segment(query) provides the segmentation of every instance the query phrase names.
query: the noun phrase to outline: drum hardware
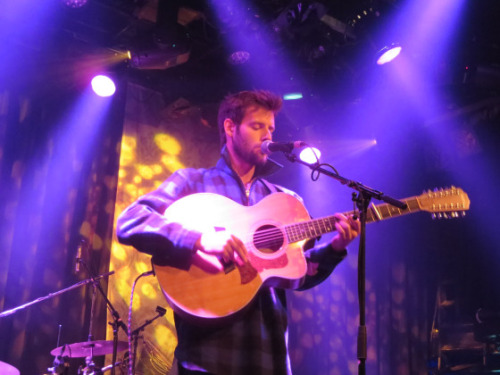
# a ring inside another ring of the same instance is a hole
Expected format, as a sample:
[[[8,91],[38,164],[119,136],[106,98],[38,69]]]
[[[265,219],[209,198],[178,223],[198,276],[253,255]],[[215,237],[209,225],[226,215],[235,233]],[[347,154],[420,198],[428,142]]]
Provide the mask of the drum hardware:
[[[112,271],[96,276],[92,278],[88,278],[70,286],[31,301],[0,313],[0,319],[14,314],[36,304],[47,300],[88,284],[93,283],[95,284],[100,279],[111,276],[116,272]],[[64,356],[55,354],[56,357],[53,363],[53,367],[48,369],[50,374],[64,374],[65,369],[67,369],[67,361]],[[5,375],[19,375],[20,373],[16,368],[0,361],[0,374]],[[58,338],[58,346],[59,344],[59,336]]]
[[[82,358],[112,354],[113,350],[113,341],[98,340],[96,341],[90,341],[68,344],[62,346],[54,349],[50,353],[54,356],[62,356],[70,358]],[[123,341],[118,341],[117,351],[121,352],[127,349],[127,342]]]
[[[111,271],[94,277],[86,264],[79,255],[76,260],[78,265],[83,265],[90,277],[68,287],[13,308],[0,313],[0,318],[7,317],[33,305],[44,301],[85,285],[92,283],[93,288],[88,341],[70,344],[60,345],[61,330],[62,326],[60,324],[56,348],[49,353],[54,356],[53,366],[47,369],[48,374],[68,374],[69,368],[68,358],[85,358],[85,367],[80,366],[78,370],[78,374],[90,375],[98,375],[111,370],[111,375],[114,375],[116,367],[123,364],[127,359],[120,361],[116,361],[117,353],[128,349],[128,343],[123,341],[118,341],[118,330],[121,327],[128,337],[128,331],[126,326],[120,318],[119,313],[115,310],[99,283],[100,279],[113,275],[116,271]],[[113,341],[99,340],[93,340],[92,330],[93,328],[93,315],[97,290],[102,295],[105,300],[108,309],[114,321],[108,323],[113,327]],[[160,317],[165,315],[166,311],[164,308],[157,306],[156,311],[158,314],[133,331],[132,330],[131,335],[134,345],[133,349],[135,354],[137,348],[138,340],[140,332],[148,325]],[[100,369],[96,367],[93,358],[96,356],[107,355],[112,353],[113,357],[111,364]],[[20,372],[14,367],[6,363],[0,361],[0,375],[20,375]],[[82,248],[85,243],[81,244]]]
[[[483,364],[485,368],[489,369],[495,372],[500,372],[500,311],[479,308],[476,313],[476,322],[474,326],[474,335],[477,341],[482,342],[484,345]]]
[[[18,369],[13,366],[4,362],[1,362],[0,360],[0,374],[5,375],[20,375],[20,373]]]
[[[66,344],[59,349],[59,354],[53,354],[54,356],[53,367],[46,369],[51,374],[61,374],[68,375],[69,364],[68,359],[69,357],[64,355]],[[58,331],[57,346],[58,348],[60,344],[61,333],[62,329],[62,325],[60,323]]]
[[[86,263],[79,254],[76,259],[77,264],[82,264],[92,281],[93,291],[91,306],[89,330],[88,341],[84,343],[75,343],[73,348],[70,345],[70,350],[80,351],[80,354],[85,354],[86,367],[78,370],[79,374],[89,375],[93,374],[96,375],[102,373],[102,369],[96,369],[93,357],[108,354],[112,354],[112,364],[116,364],[118,350],[125,350],[129,345],[125,342],[120,343],[118,340],[118,331],[120,327],[128,336],[128,331],[126,326],[121,319],[118,312],[107,297],[99,282],[94,275]],[[108,323],[113,327],[113,341],[94,341],[93,334],[93,319],[95,304],[95,300],[98,291],[106,303],[107,308],[114,320]],[[115,375],[115,366],[110,367],[111,375]],[[86,245],[84,241],[82,247]]]
[[[111,364],[102,368],[101,371],[101,373],[103,373],[110,370],[115,367],[120,366],[123,362],[124,361],[120,361],[118,362],[114,363],[116,364]]]

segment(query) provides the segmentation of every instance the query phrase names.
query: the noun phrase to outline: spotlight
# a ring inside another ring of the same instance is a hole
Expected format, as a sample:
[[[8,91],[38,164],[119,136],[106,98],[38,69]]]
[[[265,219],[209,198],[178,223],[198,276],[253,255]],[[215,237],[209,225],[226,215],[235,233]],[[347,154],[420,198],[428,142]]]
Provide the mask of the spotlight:
[[[321,156],[321,152],[316,148],[312,147],[308,147],[306,148],[300,152],[299,159],[308,164],[317,164]]]
[[[379,65],[383,65],[392,61],[399,55],[402,49],[402,47],[397,44],[391,44],[390,46],[386,46],[380,50],[377,54],[378,58],[377,59],[377,64]]]
[[[106,76],[102,75],[97,75],[92,79],[91,84],[94,92],[99,96],[104,97],[108,97],[113,95],[116,91],[116,87],[112,79]]]
[[[303,98],[303,94],[300,92],[293,92],[285,94],[283,96],[284,101],[285,100],[298,100]]]
[[[80,8],[84,6],[87,2],[89,0],[62,0],[62,3],[67,6],[71,8]]]

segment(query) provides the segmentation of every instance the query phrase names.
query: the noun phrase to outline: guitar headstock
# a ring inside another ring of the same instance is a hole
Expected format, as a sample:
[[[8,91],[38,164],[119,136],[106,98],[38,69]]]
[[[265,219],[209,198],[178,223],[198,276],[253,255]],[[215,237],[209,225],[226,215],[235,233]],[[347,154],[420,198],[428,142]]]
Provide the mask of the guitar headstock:
[[[434,191],[429,190],[417,197],[418,204],[421,210],[433,213],[433,218],[454,218],[464,216],[466,211],[470,209],[470,201],[467,194],[461,189],[453,186],[450,188],[435,189]]]

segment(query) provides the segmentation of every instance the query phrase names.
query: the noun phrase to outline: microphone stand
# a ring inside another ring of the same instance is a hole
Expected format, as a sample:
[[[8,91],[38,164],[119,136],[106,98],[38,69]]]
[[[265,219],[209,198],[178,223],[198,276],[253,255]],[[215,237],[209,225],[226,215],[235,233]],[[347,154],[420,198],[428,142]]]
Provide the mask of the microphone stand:
[[[360,234],[358,258],[358,278],[359,322],[357,342],[358,374],[362,375],[366,375],[367,343],[366,316],[366,309],[365,300],[366,290],[365,286],[366,282],[366,220],[368,207],[372,198],[383,201],[396,207],[403,210],[408,207],[405,203],[366,186],[359,182],[355,182],[329,170],[322,168],[318,163],[312,164],[306,163],[293,154],[286,151],[285,155],[288,160],[292,162],[297,162],[308,167],[312,170],[332,178],[349,187],[357,191],[359,193],[353,193],[353,200],[356,204],[360,213]]]
[[[112,364],[116,363],[118,343],[118,331],[121,326],[124,332],[128,335],[128,331],[126,326],[121,319],[118,312],[114,307],[107,297],[106,293],[103,290],[99,282],[94,282],[95,287],[100,293],[104,299],[106,303],[107,307],[113,318],[113,322],[109,323],[113,328],[113,343]],[[92,281],[95,281],[94,277],[87,264],[81,259],[77,259],[77,261],[84,265],[85,268]],[[115,375],[115,365],[111,369],[111,375]]]
[[[156,309],[157,315],[155,316],[151,319],[145,321],[142,325],[131,332],[131,336],[133,337],[134,346],[133,347],[133,351],[132,374],[128,374],[131,375],[135,374],[135,369],[136,355],[138,343],[139,336],[140,332],[144,330],[145,328],[146,327],[152,323],[157,319],[165,315],[167,310],[159,306],[158,305]],[[131,357],[129,352],[129,354],[129,360]]]
[[[38,303],[57,296],[64,293],[90,283],[94,283],[96,280],[113,275],[115,271],[111,271],[93,278],[86,279],[79,282],[68,287],[53,293],[50,293],[44,297],[40,297],[36,299],[24,304],[13,308],[9,310],[6,310],[0,313],[0,318],[6,317],[11,315],[26,308]]]

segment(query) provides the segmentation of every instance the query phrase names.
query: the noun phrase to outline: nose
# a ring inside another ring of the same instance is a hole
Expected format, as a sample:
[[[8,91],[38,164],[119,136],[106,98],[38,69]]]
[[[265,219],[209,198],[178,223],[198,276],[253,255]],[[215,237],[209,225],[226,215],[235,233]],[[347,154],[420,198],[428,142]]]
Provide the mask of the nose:
[[[272,140],[272,132],[270,128],[266,128],[266,129],[263,140]]]

